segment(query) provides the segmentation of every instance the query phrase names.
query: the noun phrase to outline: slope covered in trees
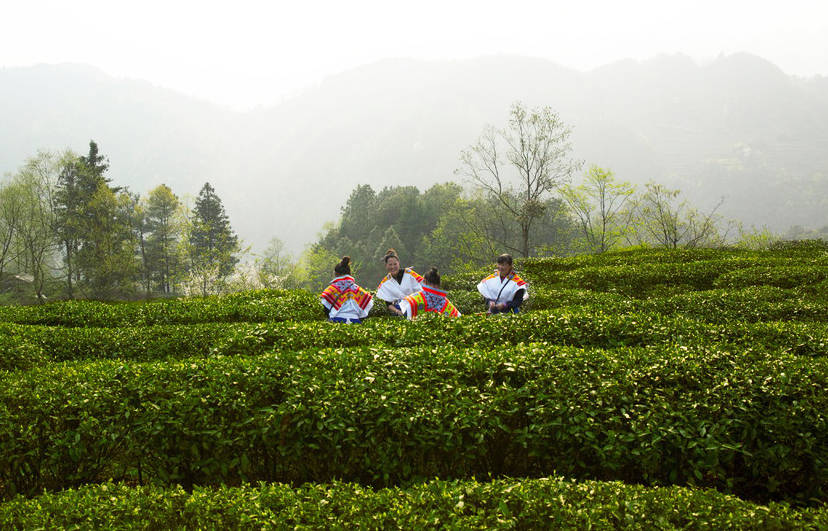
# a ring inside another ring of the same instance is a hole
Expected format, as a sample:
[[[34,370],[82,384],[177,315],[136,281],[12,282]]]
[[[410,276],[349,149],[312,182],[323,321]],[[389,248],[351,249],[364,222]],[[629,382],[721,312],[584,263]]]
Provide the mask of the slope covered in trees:
[[[649,61],[616,63],[588,72],[575,72],[539,59],[500,57],[442,63],[389,60],[337,75],[276,106],[245,113],[235,113],[139,82],[113,79],[93,70],[68,66],[2,70],[0,80],[0,173],[13,172],[38,149],[84,151],[89,138],[97,139],[110,156],[119,184],[140,191],[165,183],[181,195],[194,195],[206,180],[219,190],[240,237],[262,249],[275,232],[294,253],[315,237],[325,221],[334,221],[350,191],[364,183],[379,191],[385,186],[416,186],[422,190],[449,179],[460,165],[459,156],[486,124],[503,125],[510,104],[518,99],[531,107],[551,106],[571,128],[575,158],[613,170],[620,180],[642,185],[652,180],[686,192],[692,202],[707,211],[724,196],[722,215],[781,233],[794,224],[813,229],[825,227],[828,195],[828,99],[825,79],[800,79],[788,76],[767,61],[748,55],[731,55],[701,66],[682,56],[659,57]]]
[[[209,183],[205,183],[192,211],[188,211],[171,189],[163,184],[156,187],[144,198],[120,186],[113,186],[114,180],[108,176],[109,160],[99,152],[97,142],[90,141],[88,155],[78,156],[68,151],[59,154],[40,152],[27,160],[26,164],[6,181],[0,181],[0,279],[12,274],[21,284],[0,290],[4,302],[29,302],[63,298],[124,299],[189,292],[212,293],[220,290],[225,279],[234,271],[239,245],[221,201]]]

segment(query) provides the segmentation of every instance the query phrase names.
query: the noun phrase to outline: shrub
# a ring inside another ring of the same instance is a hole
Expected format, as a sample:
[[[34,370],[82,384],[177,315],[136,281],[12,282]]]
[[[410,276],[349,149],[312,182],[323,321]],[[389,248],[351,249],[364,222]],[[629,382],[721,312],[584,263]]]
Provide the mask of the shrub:
[[[323,319],[323,313],[317,296],[303,290],[281,290],[275,291],[261,290],[222,296],[198,297],[178,299],[169,299],[147,302],[111,303],[84,300],[55,302],[37,306],[0,307],[0,322],[73,327],[117,327],[183,324],[195,324],[217,322],[257,322],[290,320],[298,321]]]
[[[274,350],[285,351],[330,347],[375,346],[405,347],[422,345],[472,347],[486,349],[529,342],[604,348],[656,345],[710,346],[731,344],[762,351],[788,350],[814,356],[827,356],[828,328],[825,323],[743,323],[739,322],[709,323],[660,311],[627,311],[602,305],[584,307],[528,312],[515,316],[467,316],[457,319],[436,316],[411,322],[396,318],[371,319],[362,325],[341,325],[324,321],[310,322],[243,323],[111,328],[68,328],[21,325],[0,325],[0,368],[8,370],[38,366],[46,362],[91,359],[117,359],[142,361],[223,355],[255,355]]]
[[[740,288],[748,286],[774,286],[782,288],[792,288],[820,283],[828,279],[828,267],[824,266],[758,266],[736,271],[731,271],[716,279],[714,286],[721,288]]]
[[[568,476],[659,485],[669,484],[709,486],[752,499],[824,500],[828,486],[828,360],[752,352],[735,354],[712,349],[662,346],[611,352],[529,344],[488,350],[444,347],[332,349],[243,357],[159,363],[94,362],[56,365],[0,378],[0,482],[7,495],[70,487],[109,478],[190,486],[262,480],[297,483],[338,478],[380,486],[397,485],[432,477],[453,478],[548,475],[556,471]]]
[[[671,528],[750,529],[824,529],[828,524],[827,508],[795,510],[784,504],[757,505],[715,491],[680,488],[650,488],[613,482],[576,482],[557,477],[528,480],[505,479],[488,482],[435,480],[405,488],[374,489],[353,483],[309,484],[296,488],[281,484],[236,487],[198,488],[189,493],[180,488],[134,487],[109,483],[56,493],[44,493],[32,499],[19,498],[0,506],[0,527],[17,529],[68,528],[217,529],[299,528],[420,529],[437,527],[471,529],[508,528],[531,529],[568,528],[580,529],[610,528],[666,529]]]

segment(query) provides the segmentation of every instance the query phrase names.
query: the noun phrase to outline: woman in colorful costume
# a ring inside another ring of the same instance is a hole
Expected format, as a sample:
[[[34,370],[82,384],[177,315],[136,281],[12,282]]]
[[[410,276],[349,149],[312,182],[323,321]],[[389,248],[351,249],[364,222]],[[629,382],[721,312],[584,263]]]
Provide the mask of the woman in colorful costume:
[[[477,286],[479,292],[485,300],[488,314],[511,313],[518,313],[521,305],[528,297],[528,284],[516,274],[513,268],[513,258],[507,254],[501,254],[497,260],[497,270],[491,275],[483,279]]]
[[[461,315],[457,309],[448,299],[445,291],[440,289],[440,277],[436,267],[432,267],[431,269],[424,277],[422,290],[406,297],[399,302],[399,309],[394,308],[394,313],[404,316],[411,320],[415,319],[419,315],[428,312],[447,315],[451,317],[457,317]]]
[[[366,290],[357,285],[351,274],[350,263],[350,257],[346,256],[335,266],[334,271],[336,276],[320,296],[321,303],[325,309],[330,321],[344,323],[359,323],[366,318],[373,305],[372,295]]]
[[[422,290],[423,277],[417,273],[411,268],[400,268],[400,262],[395,250],[392,248],[387,251],[384,258],[387,274],[379,284],[376,294],[377,298],[385,302],[389,311],[393,313],[398,313],[394,310],[399,310],[399,302],[406,297]]]

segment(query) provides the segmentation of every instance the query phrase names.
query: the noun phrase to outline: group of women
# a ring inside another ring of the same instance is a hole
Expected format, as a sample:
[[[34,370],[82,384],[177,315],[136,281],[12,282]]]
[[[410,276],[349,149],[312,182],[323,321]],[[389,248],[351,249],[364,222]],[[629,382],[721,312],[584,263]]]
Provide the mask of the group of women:
[[[377,298],[383,301],[390,313],[412,320],[424,313],[435,313],[456,317],[462,315],[449,300],[445,291],[440,288],[440,276],[436,267],[432,267],[423,277],[410,268],[401,269],[399,257],[394,249],[389,249],[384,258],[387,274],[380,283],[376,292]],[[344,323],[361,323],[368,315],[373,306],[373,295],[358,285],[351,274],[350,257],[346,256],[334,267],[335,277],[319,297],[330,321]],[[528,284],[514,272],[512,257],[506,253],[497,258],[497,270],[478,284],[477,288],[484,300],[487,314],[518,313],[521,305],[528,297]]]

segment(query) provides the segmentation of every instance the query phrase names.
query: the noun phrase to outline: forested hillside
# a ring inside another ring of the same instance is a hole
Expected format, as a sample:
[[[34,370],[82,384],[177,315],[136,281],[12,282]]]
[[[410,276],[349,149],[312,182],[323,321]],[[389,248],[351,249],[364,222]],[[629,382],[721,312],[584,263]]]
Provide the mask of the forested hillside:
[[[828,223],[824,214],[828,209],[828,91],[825,79],[797,79],[754,55],[732,55],[699,66],[683,56],[660,57],[650,61],[616,63],[585,73],[562,68],[544,60],[505,56],[443,63],[406,60],[387,60],[334,76],[274,107],[236,113],[137,81],[113,79],[95,70],[73,65],[0,70],[0,172],[13,172],[40,149],[83,151],[91,138],[111,157],[113,179],[139,193],[164,183],[183,196],[195,196],[201,183],[209,181],[220,191],[240,236],[260,248],[274,235],[295,251],[314,239],[324,222],[336,220],[347,195],[359,184],[427,187],[452,179],[461,151],[475,141],[485,124],[502,124],[513,101],[553,108],[573,129],[574,154],[580,159],[614,171],[621,180],[640,184],[651,180],[685,191],[694,203],[707,208],[724,197],[721,214],[781,232],[796,224],[818,229]]]

